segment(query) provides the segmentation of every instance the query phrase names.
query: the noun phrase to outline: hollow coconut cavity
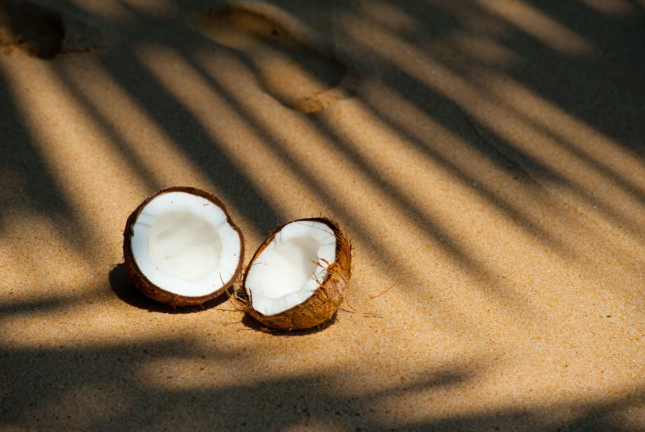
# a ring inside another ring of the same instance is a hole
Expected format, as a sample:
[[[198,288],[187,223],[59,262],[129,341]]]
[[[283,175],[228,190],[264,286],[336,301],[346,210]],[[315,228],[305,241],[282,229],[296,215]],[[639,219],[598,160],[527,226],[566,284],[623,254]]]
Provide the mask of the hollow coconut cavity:
[[[268,327],[283,330],[305,329],[319,325],[333,317],[344,298],[351,274],[351,246],[336,223],[326,218],[314,218],[298,220],[279,227],[272,233],[254,255],[244,277],[242,295],[246,302],[247,310],[250,315]]]
[[[243,262],[244,246],[242,233],[230,218],[222,202],[215,197],[199,189],[184,187],[175,187],[159,191],[144,201],[128,218],[124,235],[124,254],[125,264],[133,284],[145,295],[155,300],[175,306],[201,304],[222,294],[239,276]]]

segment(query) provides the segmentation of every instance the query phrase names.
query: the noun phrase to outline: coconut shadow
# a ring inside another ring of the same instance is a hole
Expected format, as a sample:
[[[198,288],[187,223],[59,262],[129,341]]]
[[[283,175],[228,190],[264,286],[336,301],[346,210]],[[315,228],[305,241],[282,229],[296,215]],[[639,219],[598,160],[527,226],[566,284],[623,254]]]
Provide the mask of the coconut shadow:
[[[241,321],[241,323],[249,329],[260,332],[276,336],[305,336],[318,333],[323,331],[332,325],[337,322],[337,313],[335,313],[332,318],[317,326],[307,329],[301,329],[299,330],[295,329],[290,331],[286,330],[276,330],[267,327],[246,313]]]
[[[228,300],[228,295],[223,294],[214,299],[197,306],[172,306],[161,303],[148,298],[139,292],[129,279],[126,268],[124,263],[119,263],[109,273],[109,283],[112,290],[117,296],[121,300],[130,305],[150,312],[154,312],[170,314],[180,314],[195,313],[217,307]]]

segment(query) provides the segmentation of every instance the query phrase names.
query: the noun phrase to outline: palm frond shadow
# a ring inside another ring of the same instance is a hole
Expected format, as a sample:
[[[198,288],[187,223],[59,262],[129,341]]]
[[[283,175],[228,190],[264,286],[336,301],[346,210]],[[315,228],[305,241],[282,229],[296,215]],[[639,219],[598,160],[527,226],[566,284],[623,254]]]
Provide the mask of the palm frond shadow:
[[[643,424],[629,424],[629,412],[645,406],[645,389],[642,385],[590,401],[587,395],[519,409],[508,395],[500,406],[446,414],[440,408],[445,394],[458,388],[476,400],[477,373],[457,361],[441,368],[431,368],[411,383],[386,385],[379,389],[353,388],[344,368],[318,364],[307,372],[261,374],[253,369],[269,359],[283,360],[280,351],[253,355],[216,340],[210,345],[184,337],[157,334],[149,340],[132,342],[126,335],[102,346],[61,344],[44,347],[0,337],[0,427],[31,428],[102,430],[161,429],[274,430],[314,427],[350,430],[391,431],[598,431],[637,432]],[[643,144],[645,56],[645,9],[642,2],[624,0],[637,11],[625,18],[605,16],[584,2],[523,1],[555,23],[574,31],[599,49],[595,55],[574,57],[562,54],[530,34],[470,3],[454,6],[429,1],[417,7],[419,28],[431,21],[434,52],[427,51],[437,62],[466,80],[486,65],[458,62],[436,47],[469,30],[460,8],[510,30],[495,41],[524,61],[523,65],[499,70],[574,118],[611,138],[620,148],[641,159],[645,153]],[[289,149],[240,103],[240,97],[203,70],[190,49],[222,49],[206,38],[202,38],[187,24],[176,25],[184,14],[153,13],[118,0],[129,19],[111,23],[130,39],[93,57],[108,76],[152,119],[186,157],[214,184],[259,233],[269,233],[286,214],[231,157],[194,114],[164,87],[137,55],[135,47],[149,45],[150,39],[179,55],[267,145],[279,160],[335,214],[349,225],[362,243],[379,251],[382,246],[361,223],[290,154]],[[0,97],[5,105],[0,129],[4,153],[0,161],[0,233],[14,214],[24,210],[46,216],[70,245],[90,262],[95,251],[87,245],[92,229],[86,226],[45,157],[19,106],[9,78],[0,67]],[[503,172],[518,176],[529,186],[551,183],[566,188],[592,206],[603,202],[583,194],[584,185],[572,182],[478,119],[468,118],[467,107],[435,90],[387,58],[363,48],[367,55],[353,59],[364,80],[374,80],[399,95],[424,115],[446,127]],[[494,295],[508,297],[516,287],[504,284],[496,272],[480,272],[479,258],[452,243],[449,235],[370,164],[322,116],[297,113],[375,187],[382,188],[400,212],[430,237],[447,240],[436,243],[466,270],[487,279]],[[131,162],[132,172],[151,190],[161,185],[143,159],[135,159],[131,145],[80,92],[57,58],[48,60],[69,93],[107,136],[116,150]],[[419,137],[383,106],[371,105],[359,90],[354,96],[369,114],[422,151],[423,157],[446,166],[467,185],[477,178],[476,169],[449,163],[452,155],[432,146],[432,138]],[[143,297],[130,283],[122,263],[109,270],[108,282],[113,293],[126,304],[144,311],[171,315],[207,311],[223,305],[229,299],[225,295],[201,307],[172,309]],[[531,235],[540,237],[546,247],[570,256],[577,248],[561,240],[556,232],[535,224],[527,210],[508,202],[494,187],[481,188],[481,195]],[[21,302],[0,302],[0,318],[23,318],[64,308],[70,300],[62,297]],[[645,193],[636,182],[598,163],[594,167],[638,203],[645,203]],[[316,15],[317,3],[297,8],[288,0],[271,2],[294,13],[307,25],[331,28],[325,14]],[[413,273],[402,256],[384,247],[377,255],[393,278],[411,278]],[[275,336],[294,336],[300,342],[322,337],[333,326],[342,326],[342,315],[318,328],[302,332],[275,332]],[[173,11],[195,12],[229,3],[202,1],[170,2]],[[608,203],[602,210],[618,224],[630,224],[633,235],[643,229]],[[237,325],[259,339],[266,330],[247,315]],[[391,25],[390,29],[412,44],[429,35]],[[241,61],[258,79],[260,91],[272,92],[249,57]],[[333,2],[339,12],[357,13],[354,2]],[[405,410],[409,401],[428,410],[415,417]],[[461,316],[445,317],[450,325],[471,327]],[[380,364],[389,368],[401,353],[390,353]],[[592,169],[595,162],[581,151],[578,157]],[[172,38],[190,33],[192,46]],[[408,301],[418,301],[426,292],[410,292]],[[624,97],[620,103],[612,100],[614,92]],[[232,374],[240,378],[234,382],[222,379]],[[432,291],[431,281],[419,291]],[[338,53],[339,62],[352,53]],[[59,8],[77,7],[62,1]],[[382,372],[389,378],[395,367]]]

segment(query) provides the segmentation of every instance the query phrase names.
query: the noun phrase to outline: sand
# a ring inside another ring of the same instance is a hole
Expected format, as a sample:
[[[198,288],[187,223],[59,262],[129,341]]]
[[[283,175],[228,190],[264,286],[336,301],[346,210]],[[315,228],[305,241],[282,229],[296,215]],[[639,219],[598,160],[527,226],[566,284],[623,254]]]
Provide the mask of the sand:
[[[641,0],[581,0],[540,2],[529,0],[414,0],[286,1],[239,3],[193,0],[63,0],[40,3],[2,2],[0,12],[0,430],[57,430],[456,431],[644,431],[645,419],[645,3]],[[266,332],[224,297],[200,308],[172,309],[148,300],[132,289],[122,265],[122,232],[127,216],[154,190],[179,185],[199,187],[221,198],[244,233],[248,260],[275,226],[299,218],[327,215],[337,220],[353,239],[355,254],[350,293],[333,322],[317,330],[290,334]]]

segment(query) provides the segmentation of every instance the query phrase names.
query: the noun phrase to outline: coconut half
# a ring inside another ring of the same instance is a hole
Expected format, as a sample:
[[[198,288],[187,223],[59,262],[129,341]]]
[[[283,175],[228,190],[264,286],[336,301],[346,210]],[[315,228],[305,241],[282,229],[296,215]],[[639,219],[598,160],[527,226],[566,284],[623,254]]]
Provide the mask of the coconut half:
[[[241,272],[244,253],[243,235],[237,226],[233,223],[222,202],[212,195],[198,189],[187,187],[174,187],[159,191],[148,198],[129,216],[124,234],[124,260],[131,281],[145,295],[155,300],[175,306],[201,304],[218,296],[233,284]]]
[[[266,240],[254,255],[244,277],[242,295],[245,299],[248,313],[266,326],[277,329],[288,330],[311,328],[328,320],[333,316],[344,299],[351,273],[351,246],[337,224],[326,218],[313,218],[294,221],[277,228]]]

